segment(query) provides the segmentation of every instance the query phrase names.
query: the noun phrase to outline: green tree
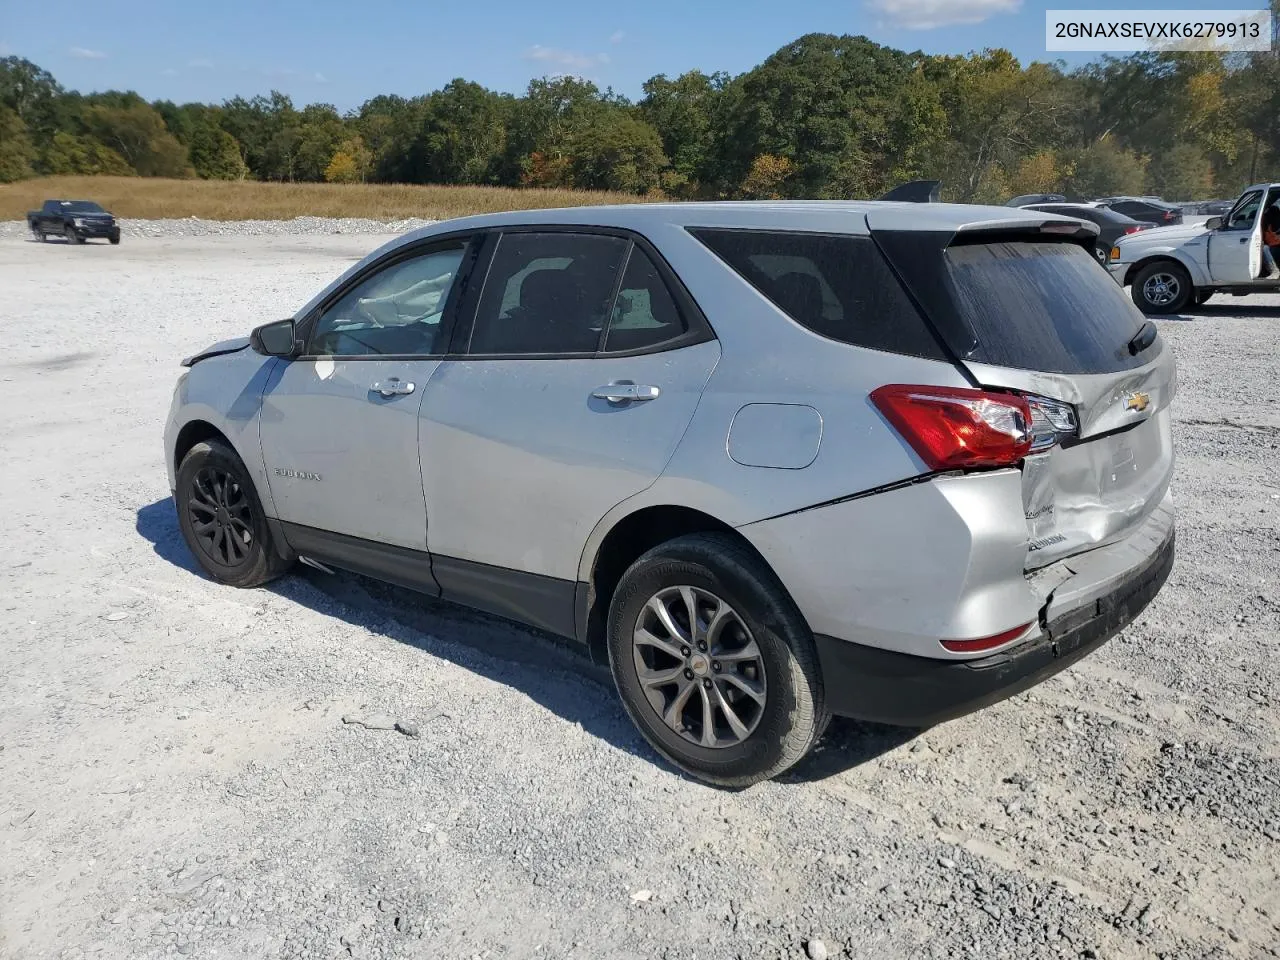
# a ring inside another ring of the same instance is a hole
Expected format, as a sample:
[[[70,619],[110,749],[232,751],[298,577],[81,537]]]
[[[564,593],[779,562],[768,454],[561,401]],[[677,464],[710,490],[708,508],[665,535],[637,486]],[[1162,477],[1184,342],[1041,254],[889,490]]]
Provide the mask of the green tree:
[[[143,101],[116,100],[109,95],[104,95],[84,109],[82,119],[86,129],[92,137],[122,157],[140,176],[183,177],[192,175],[187,150],[167,129],[160,114]]]
[[[61,131],[55,134],[44,155],[41,166],[46,173],[57,175],[105,175],[128,176],[137,175],[137,171],[133,169],[121,155],[91,137],[75,135]]]
[[[37,157],[23,121],[16,111],[5,105],[0,105],[0,183],[7,183],[31,177],[34,173],[33,164]]]
[[[597,121],[578,130],[571,141],[569,152],[573,186],[582,189],[613,190],[641,194],[654,190],[660,186],[663,171],[669,166],[658,132],[641,118],[621,109],[605,112]]]
[[[1064,152],[1062,167],[1064,192],[1072,195],[1095,196],[1138,194],[1142,192],[1146,176],[1145,163],[1142,158],[1118,146],[1111,138],[1094,143],[1082,149]]]
[[[730,79],[726,73],[706,74],[694,69],[672,80],[663,75],[654,76],[643,84],[645,96],[638,105],[641,115],[659,134],[665,155],[670,159],[671,167],[688,186],[687,192],[694,195],[700,192],[700,184],[716,179],[712,163],[715,127],[720,109],[724,101],[723,92]]]

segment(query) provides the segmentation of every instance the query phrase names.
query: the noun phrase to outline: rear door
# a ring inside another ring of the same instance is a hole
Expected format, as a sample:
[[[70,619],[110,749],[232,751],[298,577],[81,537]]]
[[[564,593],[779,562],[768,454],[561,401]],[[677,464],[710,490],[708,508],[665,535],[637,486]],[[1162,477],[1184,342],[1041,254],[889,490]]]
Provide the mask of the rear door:
[[[1208,262],[1211,275],[1216,282],[1250,283],[1261,274],[1262,219],[1261,214],[1267,193],[1265,185],[1250,188],[1241,196],[1225,219],[1221,229],[1208,232]]]
[[[1052,235],[964,232],[949,236],[911,231],[876,230],[875,213],[867,217],[875,237],[924,307],[927,315],[978,385],[1030,394],[1037,432],[1050,439],[1023,462],[1023,490],[1029,542],[1027,567],[1035,567],[1125,537],[1152,514],[1167,494],[1173,466],[1169,408],[1177,386],[1172,353],[1116,283],[1096,267],[1087,248]]]
[[[459,322],[453,353],[427,382],[421,413],[423,483],[431,522],[428,537],[434,571],[445,595],[505,614],[514,596],[539,592],[559,606],[556,611],[522,609],[518,614],[556,630],[571,613],[572,593],[562,586],[575,583],[584,543],[599,519],[615,505],[652,484],[663,470],[690,420],[720,351],[692,302],[652,248],[622,233],[541,228],[508,232],[492,238],[485,280],[468,285],[472,323]],[[506,582],[506,601],[490,586]]]

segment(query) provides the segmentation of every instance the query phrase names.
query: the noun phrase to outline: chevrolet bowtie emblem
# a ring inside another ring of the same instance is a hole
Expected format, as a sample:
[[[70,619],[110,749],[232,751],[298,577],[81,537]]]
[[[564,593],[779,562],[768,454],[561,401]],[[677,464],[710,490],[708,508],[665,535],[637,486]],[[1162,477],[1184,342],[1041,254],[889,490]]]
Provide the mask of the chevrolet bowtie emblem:
[[[1125,395],[1125,409],[1137,412],[1141,412],[1146,410],[1150,403],[1150,397],[1148,393],[1142,392],[1134,392]]]

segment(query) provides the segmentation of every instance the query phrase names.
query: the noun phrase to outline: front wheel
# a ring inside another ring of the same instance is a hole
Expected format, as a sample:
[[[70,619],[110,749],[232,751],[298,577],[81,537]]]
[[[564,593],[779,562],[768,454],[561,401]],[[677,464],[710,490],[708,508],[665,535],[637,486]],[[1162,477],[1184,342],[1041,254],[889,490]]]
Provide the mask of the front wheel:
[[[611,603],[607,637],[610,666],[623,704],[638,729],[661,755],[696,778],[722,787],[744,787],[780,774],[807,754],[828,724],[821,674],[811,632],[780,582],[758,556],[741,542],[722,534],[690,534],[659,545],[640,557],[623,575]]]
[[[1162,315],[1180,313],[1196,294],[1189,273],[1179,264],[1167,261],[1150,264],[1139,271],[1132,284],[1131,293],[1134,304],[1145,314]]]
[[[70,240],[75,244],[82,245],[86,243],[86,238],[73,228],[67,235]]]
[[[181,532],[194,557],[208,575],[219,582],[238,587],[258,586],[278,577],[291,565],[292,557],[285,548],[283,555],[274,542],[255,488],[246,468],[234,450],[218,440],[195,444],[183,459],[177,473],[175,498]]]
[[[108,238],[111,245],[119,245],[121,239],[119,235],[114,235]]]
[[[42,243],[46,242],[46,235],[43,230],[41,230],[33,226],[31,229],[32,234],[36,241]]]

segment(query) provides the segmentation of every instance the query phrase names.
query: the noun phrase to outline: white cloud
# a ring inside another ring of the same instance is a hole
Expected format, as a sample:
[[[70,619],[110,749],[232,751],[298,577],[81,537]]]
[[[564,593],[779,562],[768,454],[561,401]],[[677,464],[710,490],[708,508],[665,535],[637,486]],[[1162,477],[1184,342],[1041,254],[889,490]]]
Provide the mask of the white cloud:
[[[909,29],[931,29],[951,25],[980,23],[995,15],[1018,12],[1023,0],[865,0],[865,5],[870,11],[880,14],[892,25]]]
[[[583,71],[610,62],[607,54],[601,53],[592,55],[546,47],[539,45],[534,45],[525,52],[524,58],[532,61],[552,64],[566,70],[577,71]]]
[[[108,56],[104,52],[78,47],[73,47],[68,51],[72,57],[83,59],[104,59]]]
[[[616,30],[609,38],[609,42],[615,45],[622,42],[626,35],[624,31],[620,30]]]
[[[215,66],[212,60],[204,58],[197,58],[189,61],[187,65],[189,68],[196,69],[211,69]]]

